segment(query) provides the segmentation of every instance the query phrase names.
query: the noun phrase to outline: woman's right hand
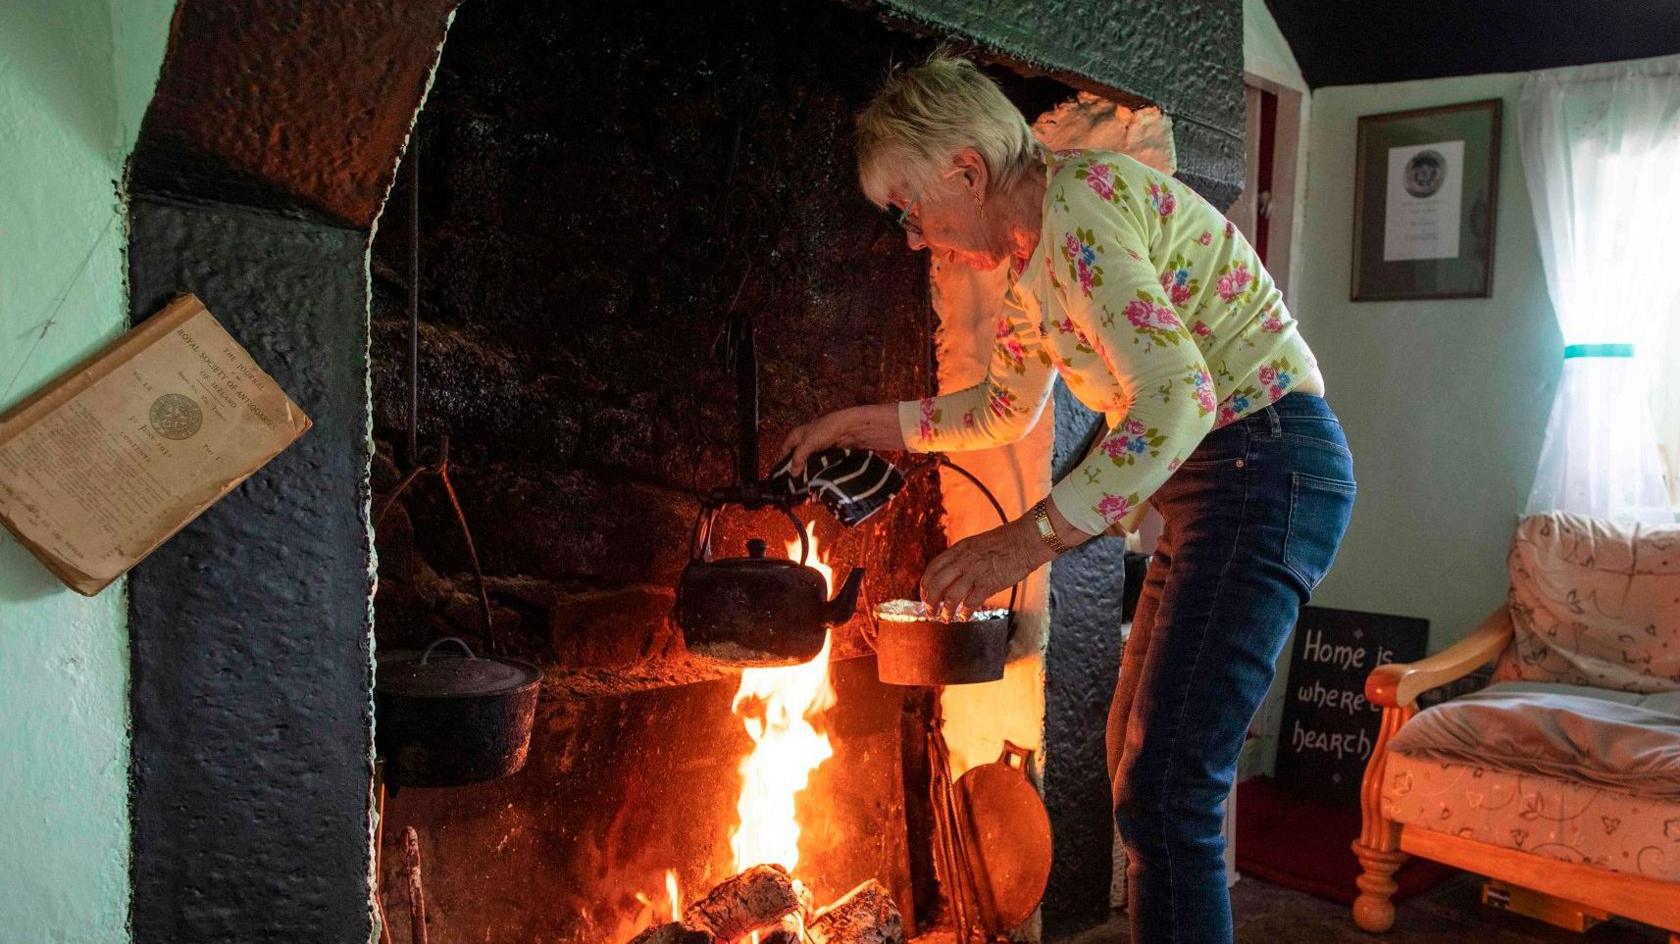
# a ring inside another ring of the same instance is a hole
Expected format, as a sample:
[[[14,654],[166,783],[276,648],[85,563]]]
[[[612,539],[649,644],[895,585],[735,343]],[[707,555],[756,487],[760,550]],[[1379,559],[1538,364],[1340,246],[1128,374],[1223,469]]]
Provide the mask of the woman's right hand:
[[[832,446],[878,450],[902,450],[906,446],[899,426],[896,403],[884,403],[838,410],[819,417],[790,431],[783,441],[781,455],[791,455],[790,471],[796,475],[803,475],[807,461],[812,454]]]

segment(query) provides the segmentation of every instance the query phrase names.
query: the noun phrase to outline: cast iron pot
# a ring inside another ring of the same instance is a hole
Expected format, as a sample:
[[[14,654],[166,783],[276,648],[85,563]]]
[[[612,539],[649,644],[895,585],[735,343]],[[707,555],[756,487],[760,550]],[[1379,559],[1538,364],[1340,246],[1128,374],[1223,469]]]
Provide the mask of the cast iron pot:
[[[386,762],[388,779],[399,786],[434,787],[457,786],[495,779],[517,772],[526,762],[541,671],[528,661],[498,656],[476,656],[464,640],[448,636],[429,645],[423,652],[397,651],[379,656],[376,674],[377,751]],[[435,652],[447,642],[460,647],[461,654]]]
[[[877,624],[874,637],[865,637],[877,654],[877,677],[886,684],[910,686],[940,686],[994,681],[1003,677],[1013,622],[1014,593],[1012,589],[1010,609],[985,609],[942,619],[921,601],[895,600],[878,605],[874,612]]]
[[[788,513],[801,537],[801,561],[765,557],[767,542],[756,538],[747,541],[748,557],[711,560],[711,533],[717,509],[702,512],[691,557],[679,580],[673,614],[689,651],[730,666],[747,667],[797,665],[819,656],[829,627],[846,622],[854,613],[864,570],[855,567],[832,599],[827,597],[827,581],[821,572],[805,564],[810,545],[800,522]]]
[[[1012,586],[1007,609],[958,610],[955,614],[940,614],[920,601],[892,600],[875,607],[875,634],[865,640],[877,652],[877,674],[883,683],[908,686],[941,686],[987,682],[1002,679],[1015,623],[1015,606],[1021,585]],[[936,466],[959,474],[977,487],[1005,524],[1009,518],[991,491],[971,472],[941,456]]]

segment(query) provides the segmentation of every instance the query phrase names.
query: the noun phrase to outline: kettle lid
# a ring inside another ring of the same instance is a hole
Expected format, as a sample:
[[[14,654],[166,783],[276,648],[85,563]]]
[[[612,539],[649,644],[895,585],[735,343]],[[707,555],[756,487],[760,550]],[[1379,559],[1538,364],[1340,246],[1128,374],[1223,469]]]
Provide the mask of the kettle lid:
[[[728,566],[764,567],[768,566],[779,567],[802,567],[797,561],[785,558],[771,558],[766,556],[768,545],[764,538],[750,538],[746,543],[747,556],[717,559],[710,562],[715,565]]]

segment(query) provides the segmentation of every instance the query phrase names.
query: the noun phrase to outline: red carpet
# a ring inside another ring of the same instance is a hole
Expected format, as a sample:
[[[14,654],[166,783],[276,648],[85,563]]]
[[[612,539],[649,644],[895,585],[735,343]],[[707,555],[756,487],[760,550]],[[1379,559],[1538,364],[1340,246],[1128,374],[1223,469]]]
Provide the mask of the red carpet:
[[[1257,777],[1241,783],[1237,788],[1236,862],[1239,873],[1334,901],[1351,904],[1358,892],[1354,882],[1361,869],[1349,843],[1358,837],[1361,825],[1358,810],[1318,802],[1289,794],[1269,778]],[[1399,888],[1393,899],[1399,901],[1425,890],[1455,873],[1451,867],[1413,857],[1405,862],[1395,876]]]

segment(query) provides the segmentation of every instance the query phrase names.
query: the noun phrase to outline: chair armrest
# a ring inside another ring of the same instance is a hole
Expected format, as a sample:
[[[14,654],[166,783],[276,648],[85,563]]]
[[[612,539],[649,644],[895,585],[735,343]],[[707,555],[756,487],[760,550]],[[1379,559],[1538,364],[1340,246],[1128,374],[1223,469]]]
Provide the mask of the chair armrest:
[[[1514,631],[1507,606],[1502,604],[1468,636],[1442,651],[1415,662],[1384,664],[1373,670],[1367,678],[1365,692],[1367,700],[1374,705],[1387,708],[1414,706],[1419,694],[1463,677],[1498,656],[1511,640]]]

